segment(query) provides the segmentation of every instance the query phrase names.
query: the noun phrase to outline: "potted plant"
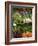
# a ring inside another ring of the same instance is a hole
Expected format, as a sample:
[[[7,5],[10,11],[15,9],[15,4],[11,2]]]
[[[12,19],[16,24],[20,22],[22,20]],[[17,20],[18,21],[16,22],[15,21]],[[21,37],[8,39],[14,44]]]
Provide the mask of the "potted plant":
[[[31,14],[29,12],[29,15],[26,11],[26,15],[24,12],[22,16],[19,12],[15,12],[17,13],[14,13],[13,18],[14,25],[13,23],[14,29],[13,27],[15,34],[16,32],[15,36],[18,37],[31,37],[32,35],[32,30],[31,32],[32,25],[31,27],[32,23],[31,18]],[[25,11],[25,10],[24,9],[24,11]]]

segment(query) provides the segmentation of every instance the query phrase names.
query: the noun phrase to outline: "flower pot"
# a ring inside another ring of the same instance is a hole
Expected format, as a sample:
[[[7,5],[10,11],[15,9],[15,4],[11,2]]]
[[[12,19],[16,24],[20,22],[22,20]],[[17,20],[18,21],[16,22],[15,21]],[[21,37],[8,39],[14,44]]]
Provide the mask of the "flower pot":
[[[26,33],[24,31],[22,34],[22,37],[27,37]]]
[[[26,32],[22,33],[22,37],[32,37],[32,33],[30,32],[28,32],[24,33]]]
[[[26,32],[27,37],[32,37],[32,32]]]

